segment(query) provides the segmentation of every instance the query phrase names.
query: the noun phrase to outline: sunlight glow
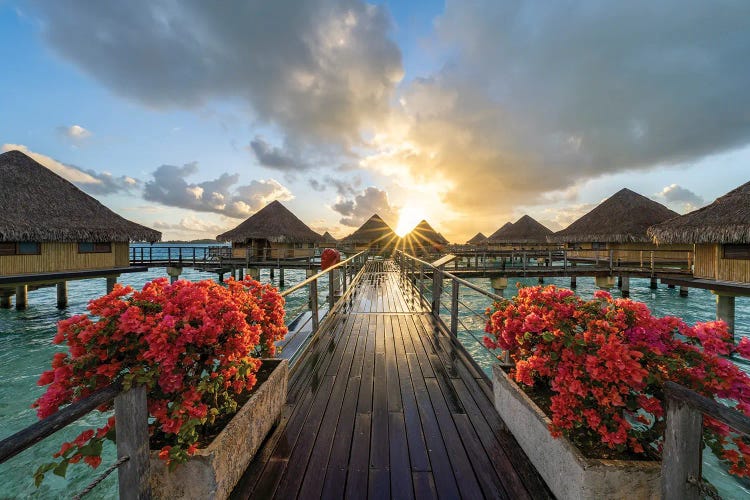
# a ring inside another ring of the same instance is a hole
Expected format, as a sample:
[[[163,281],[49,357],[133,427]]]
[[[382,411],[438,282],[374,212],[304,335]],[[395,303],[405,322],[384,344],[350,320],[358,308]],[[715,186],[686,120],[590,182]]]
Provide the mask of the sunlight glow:
[[[423,219],[427,219],[427,212],[423,207],[412,205],[406,205],[399,210],[399,219],[395,231],[399,237],[403,237],[408,233]]]

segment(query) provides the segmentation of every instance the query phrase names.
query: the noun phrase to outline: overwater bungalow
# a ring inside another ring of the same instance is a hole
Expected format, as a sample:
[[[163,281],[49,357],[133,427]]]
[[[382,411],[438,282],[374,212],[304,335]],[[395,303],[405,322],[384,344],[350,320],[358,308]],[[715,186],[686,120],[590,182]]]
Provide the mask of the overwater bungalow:
[[[479,246],[485,244],[486,244],[487,237],[482,233],[478,232],[476,235],[466,242],[467,245]]]
[[[326,231],[322,236],[322,237],[319,243],[321,247],[334,247],[337,245],[338,241],[334,236],[329,233],[331,232]]]
[[[493,235],[491,242],[493,244],[513,249],[528,250],[546,249],[557,244],[550,244],[546,238],[554,233],[552,231],[528,215],[524,215],[514,223],[505,225]]]
[[[548,237],[548,242],[562,244],[572,250],[581,250],[580,254],[581,258],[599,258],[608,259],[611,249],[613,260],[622,264],[629,262],[647,266],[651,259],[659,263],[688,261],[691,246],[682,244],[668,244],[656,245],[646,232],[649,227],[680,215],[665,206],[624,187],[592,210],[575,221],[566,228]]]
[[[23,308],[26,304],[26,294],[29,288],[58,285],[58,305],[62,307],[67,303],[67,280],[100,277],[107,277],[110,289],[120,273],[133,271],[129,265],[129,241],[155,242],[161,239],[160,232],[124,219],[72,184],[23,153],[15,150],[0,154],[0,307],[10,307],[10,296],[16,294],[16,307]]]
[[[422,220],[404,237],[402,243],[405,249],[409,253],[433,253],[438,252],[449,242],[444,237],[433,228],[426,220]]]
[[[489,249],[494,250],[502,250],[511,249],[513,248],[499,242],[502,240],[504,234],[512,228],[512,223],[509,221],[502,226],[488,237],[486,239],[485,243]]]
[[[686,244],[695,245],[693,279],[663,280],[669,283],[713,290],[717,297],[717,316],[727,321],[732,329],[734,324],[734,296],[750,296],[750,181],[720,197],[709,205],[689,213],[650,227],[647,232],[656,244],[663,245]]]
[[[371,250],[378,253],[390,253],[398,246],[400,239],[392,229],[378,214],[375,214],[355,231],[351,234],[340,240],[340,244],[349,250],[357,252],[365,250]]]
[[[316,247],[323,237],[311,229],[278,201],[273,201],[236,227],[217,236],[218,241],[232,242],[232,257],[237,258],[249,258],[255,260],[298,258],[314,257]]]

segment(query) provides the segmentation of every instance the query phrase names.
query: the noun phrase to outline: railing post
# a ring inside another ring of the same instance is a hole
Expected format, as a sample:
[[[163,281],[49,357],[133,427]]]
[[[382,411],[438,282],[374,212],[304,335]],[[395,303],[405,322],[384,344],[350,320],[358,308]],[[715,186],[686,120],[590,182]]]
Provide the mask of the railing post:
[[[343,267],[344,271],[343,272],[343,283],[342,294],[346,292],[348,287],[347,282],[348,267],[348,263],[345,263]]]
[[[563,249],[563,258],[564,268],[564,272],[567,273],[567,250],[565,249]]]
[[[328,299],[329,305],[329,313],[333,309],[335,302],[335,298],[334,294],[335,288],[335,283],[334,270],[330,270],[328,273],[329,283],[329,292],[328,296],[329,300]]]
[[[317,278],[310,283],[309,288],[309,302],[312,315],[312,320],[313,332],[317,332],[319,324],[318,305],[318,295]]]
[[[459,284],[456,279],[452,279],[452,293],[450,323],[450,331],[453,336],[457,338],[458,326],[458,317],[459,295]]]
[[[613,249],[610,249],[609,252],[609,269],[611,273],[613,270]]]
[[[150,457],[148,427],[148,412],[145,386],[135,386],[117,396],[114,401],[117,438],[117,458],[130,457],[119,468],[119,498],[126,500],[151,499],[151,492],[149,482]]]
[[[420,264],[419,287],[419,293],[420,303],[421,305],[421,300],[424,295],[424,282],[425,278],[424,271],[424,266],[421,262]]]
[[[433,277],[432,298],[431,311],[434,317],[439,318],[440,306],[440,299],[442,292],[442,268],[433,267]]]
[[[702,436],[702,413],[698,410],[691,407],[685,402],[672,398],[667,391],[666,428],[662,456],[662,499],[667,500],[699,500],[702,496],[698,487],[688,482],[690,476],[698,481],[702,480],[701,466]]]

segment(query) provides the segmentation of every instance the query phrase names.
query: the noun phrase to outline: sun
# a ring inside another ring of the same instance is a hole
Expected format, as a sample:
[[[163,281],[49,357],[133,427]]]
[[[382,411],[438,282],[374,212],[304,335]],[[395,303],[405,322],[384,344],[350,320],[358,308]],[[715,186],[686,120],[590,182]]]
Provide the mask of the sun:
[[[398,236],[403,237],[413,229],[421,220],[426,218],[426,212],[424,208],[413,205],[406,205],[399,210],[399,219],[395,229]]]

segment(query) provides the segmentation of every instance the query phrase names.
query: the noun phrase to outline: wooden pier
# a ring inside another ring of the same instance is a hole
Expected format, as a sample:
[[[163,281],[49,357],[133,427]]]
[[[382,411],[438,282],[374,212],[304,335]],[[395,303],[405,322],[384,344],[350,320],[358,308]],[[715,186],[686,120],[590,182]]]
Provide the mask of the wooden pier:
[[[468,359],[468,354],[444,331],[421,300],[411,295],[392,261],[368,262],[365,272],[321,325],[318,334],[294,367],[289,384],[288,398],[278,426],[266,441],[235,490],[233,498],[392,498],[548,498],[551,494],[493,408],[488,380]]]

